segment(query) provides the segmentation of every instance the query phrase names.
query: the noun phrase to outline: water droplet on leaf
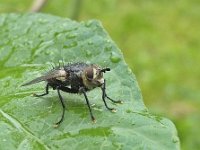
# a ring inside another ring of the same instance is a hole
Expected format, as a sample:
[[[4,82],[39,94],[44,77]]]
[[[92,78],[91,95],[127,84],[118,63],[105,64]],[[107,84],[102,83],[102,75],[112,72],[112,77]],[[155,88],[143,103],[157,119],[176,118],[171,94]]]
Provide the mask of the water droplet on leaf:
[[[162,118],[162,117],[159,116],[155,116],[156,121],[161,122]]]
[[[70,44],[66,44],[62,47],[65,48],[69,48],[77,46],[79,44],[75,41],[73,42],[71,42]]]
[[[47,20],[43,18],[39,18],[38,21],[38,22],[42,24],[48,22]]]
[[[88,57],[92,55],[91,51],[87,50],[86,51],[86,56],[88,56]]]
[[[177,136],[174,136],[172,139],[173,143],[175,143],[179,142],[179,140]]]
[[[118,63],[121,59],[119,55],[120,54],[118,54],[114,52],[112,52],[110,58],[113,63]]]
[[[104,48],[106,52],[107,51],[111,51],[112,50],[112,46],[110,45],[109,45]]]
[[[135,125],[136,124],[134,120],[133,122],[132,120],[131,125]]]
[[[75,34],[70,34],[65,37],[68,39],[72,39],[77,37],[77,35]]]
[[[93,45],[94,43],[92,41],[88,41],[88,45]]]
[[[90,27],[92,25],[92,21],[87,21],[85,24],[86,27]]]
[[[5,142],[8,140],[4,139],[1,141]]]
[[[133,112],[129,109],[125,111],[128,113],[130,113]]]
[[[128,70],[128,74],[132,74],[132,71],[129,67]]]

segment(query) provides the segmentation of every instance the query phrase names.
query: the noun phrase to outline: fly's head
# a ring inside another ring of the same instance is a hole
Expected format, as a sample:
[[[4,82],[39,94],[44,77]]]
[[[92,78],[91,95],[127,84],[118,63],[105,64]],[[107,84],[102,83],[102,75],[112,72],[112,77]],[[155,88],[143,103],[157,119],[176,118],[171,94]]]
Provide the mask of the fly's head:
[[[90,89],[94,89],[93,88],[102,86],[104,83],[103,73],[107,72],[105,71],[110,71],[110,68],[102,68],[96,65],[91,65],[86,68],[84,70],[82,75],[83,83],[86,87],[86,88]]]

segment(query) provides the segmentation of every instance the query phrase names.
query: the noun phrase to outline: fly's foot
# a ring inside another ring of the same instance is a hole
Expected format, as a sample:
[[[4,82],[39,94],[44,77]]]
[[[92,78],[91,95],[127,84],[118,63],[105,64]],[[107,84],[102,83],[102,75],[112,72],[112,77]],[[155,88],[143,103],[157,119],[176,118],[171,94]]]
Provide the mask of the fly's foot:
[[[56,128],[58,127],[63,120],[62,118],[61,120],[54,124],[53,127]]]
[[[31,95],[34,97],[38,97],[38,95],[34,93]]]
[[[112,112],[114,113],[118,111],[114,108],[112,108],[111,111]]]
[[[92,119],[92,123],[96,123],[96,120],[93,115],[91,118]]]
[[[117,101],[114,102],[116,103],[123,104],[123,101],[119,100]]]
[[[56,124],[53,125],[54,128],[56,128],[60,125],[56,123]]]

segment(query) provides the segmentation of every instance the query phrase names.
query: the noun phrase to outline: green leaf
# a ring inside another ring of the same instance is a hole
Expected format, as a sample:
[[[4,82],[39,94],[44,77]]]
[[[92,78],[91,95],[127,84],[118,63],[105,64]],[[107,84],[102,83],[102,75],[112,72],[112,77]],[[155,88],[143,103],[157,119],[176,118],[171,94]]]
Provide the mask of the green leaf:
[[[106,149],[146,149],[159,150],[180,149],[179,142],[176,129],[172,122],[167,119],[152,115],[148,111],[143,102],[141,93],[135,77],[125,62],[121,52],[105,31],[99,21],[93,20],[79,23],[71,20],[44,14],[5,14],[0,16],[0,86],[0,148],[7,149]],[[92,124],[89,114],[83,95],[75,95],[62,92],[67,108],[64,121],[58,128],[53,128],[53,124],[61,117],[61,108],[57,93],[51,90],[49,95],[39,98],[31,96],[32,93],[44,93],[45,82],[25,87],[21,87],[20,85],[37,77],[44,73],[51,68],[51,63],[56,64],[63,59],[67,62],[86,62],[95,63],[104,66],[109,66],[112,70],[104,75],[107,81],[107,92],[109,96],[117,100],[120,99],[125,103],[116,105],[108,101],[108,105],[116,108],[118,112],[112,113],[106,109],[101,99],[101,93],[100,89],[96,89],[88,93],[89,100],[92,105],[93,112],[97,120],[96,124]]]

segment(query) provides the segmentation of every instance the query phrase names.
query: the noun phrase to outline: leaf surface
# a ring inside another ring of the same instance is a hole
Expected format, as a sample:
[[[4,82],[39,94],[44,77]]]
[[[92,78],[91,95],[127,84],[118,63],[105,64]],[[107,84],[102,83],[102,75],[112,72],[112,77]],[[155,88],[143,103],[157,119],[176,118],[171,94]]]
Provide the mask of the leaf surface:
[[[99,21],[93,20],[79,23],[71,20],[44,14],[5,14],[0,16],[0,68],[1,66],[0,75],[0,131],[0,148],[9,149],[146,149],[159,150],[180,149],[179,142],[176,129],[172,122],[167,119],[152,115],[148,111],[143,102],[141,93],[134,75],[125,62],[122,53],[106,32]],[[101,89],[96,89],[88,93],[88,97],[92,106],[93,113],[97,120],[96,125],[91,122],[87,106],[85,101],[83,95],[76,95],[61,92],[67,106],[64,121],[58,128],[53,128],[53,124],[61,118],[61,106],[56,91],[50,90],[50,94],[41,98],[32,97],[32,93],[44,93],[45,82],[25,87],[19,86],[43,74],[51,68],[51,63],[56,64],[61,60],[68,62],[85,62],[98,64],[105,67],[110,67],[112,70],[104,75],[107,81],[107,92],[110,97],[117,100],[123,100],[124,104],[114,104],[108,101],[108,105],[117,109],[117,113],[112,113],[106,109],[101,98]]]

